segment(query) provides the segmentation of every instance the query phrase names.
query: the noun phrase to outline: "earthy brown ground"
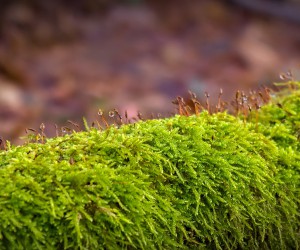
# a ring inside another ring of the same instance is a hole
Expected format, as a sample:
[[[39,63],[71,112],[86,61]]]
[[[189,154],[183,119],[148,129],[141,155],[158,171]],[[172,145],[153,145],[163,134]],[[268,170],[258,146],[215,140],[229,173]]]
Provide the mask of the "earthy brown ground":
[[[135,115],[137,110],[147,113],[160,113],[167,115],[175,110],[171,102],[177,95],[187,96],[188,90],[195,92],[202,99],[206,90],[216,98],[221,87],[224,92],[224,99],[231,99],[236,89],[248,90],[279,81],[278,76],[280,72],[292,69],[296,78],[299,74],[300,56],[300,25],[281,19],[248,12],[220,1],[202,0],[204,1],[176,1],[164,5],[155,0],[153,4],[116,5],[105,12],[88,16],[76,15],[65,10],[57,11],[53,22],[45,21],[29,8],[22,5],[12,6],[5,16],[7,24],[2,32],[0,42],[0,137],[18,142],[17,137],[25,134],[24,129],[30,127],[38,128],[43,121],[46,126],[46,133],[53,136],[54,124],[63,125],[69,119],[80,123],[83,116],[90,121],[96,118],[98,108],[109,110],[116,107],[123,112],[127,110],[130,115]]]

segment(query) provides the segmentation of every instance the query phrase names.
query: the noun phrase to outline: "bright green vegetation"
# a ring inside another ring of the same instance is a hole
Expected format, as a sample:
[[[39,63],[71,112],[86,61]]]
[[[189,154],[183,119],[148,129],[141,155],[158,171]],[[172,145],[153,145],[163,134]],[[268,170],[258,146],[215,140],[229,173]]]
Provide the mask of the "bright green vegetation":
[[[190,249],[299,249],[300,239],[300,153],[299,149],[300,119],[300,91],[295,90],[290,93],[277,95],[271,103],[259,110],[259,124],[249,116],[247,122],[225,113],[209,114],[205,112],[187,117],[179,115],[168,119],[142,121],[131,125],[125,125],[120,128],[111,127],[102,132],[95,129],[50,139],[44,144],[33,143],[12,148],[0,154],[0,249]]]

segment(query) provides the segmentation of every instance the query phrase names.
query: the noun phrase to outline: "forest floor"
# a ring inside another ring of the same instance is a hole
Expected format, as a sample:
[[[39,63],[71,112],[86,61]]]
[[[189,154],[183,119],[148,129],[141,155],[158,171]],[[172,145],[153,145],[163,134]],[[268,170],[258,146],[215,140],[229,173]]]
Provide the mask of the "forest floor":
[[[300,26],[280,19],[266,17],[245,12],[238,8],[226,5],[219,1],[192,1],[193,4],[155,5],[117,5],[100,15],[82,16],[58,10],[55,23],[50,23],[42,20],[37,22],[35,14],[23,5],[14,5],[7,13],[8,24],[3,31],[0,41],[0,137],[18,142],[17,137],[25,134],[24,129],[29,127],[38,128],[42,121],[46,126],[46,133],[54,135],[54,124],[63,125],[68,119],[79,123],[84,115],[90,122],[96,119],[98,108],[108,109],[117,108],[122,112],[127,111],[131,117],[139,110],[145,113],[161,113],[166,116],[175,109],[171,101],[178,95],[188,96],[188,90],[195,92],[201,100],[207,90],[215,100],[221,87],[224,93],[223,100],[230,100],[237,89],[248,91],[279,80],[278,74],[291,68],[297,78],[299,74],[300,56]]]

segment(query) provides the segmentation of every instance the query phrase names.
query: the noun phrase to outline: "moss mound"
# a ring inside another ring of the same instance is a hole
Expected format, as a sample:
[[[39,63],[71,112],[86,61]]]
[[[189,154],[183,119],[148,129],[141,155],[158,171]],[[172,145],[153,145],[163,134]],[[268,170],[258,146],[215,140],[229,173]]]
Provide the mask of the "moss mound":
[[[279,95],[259,111],[259,125],[249,115],[247,123],[236,117],[223,113],[219,113],[211,115],[206,112],[188,117],[178,116],[166,119],[145,121],[119,128],[111,127],[102,132],[95,129],[50,139],[44,144],[33,143],[12,148],[0,154],[0,249],[7,249],[274,249],[298,249],[300,242],[299,198],[300,194],[300,155],[299,151],[300,91],[295,91],[286,95]]]

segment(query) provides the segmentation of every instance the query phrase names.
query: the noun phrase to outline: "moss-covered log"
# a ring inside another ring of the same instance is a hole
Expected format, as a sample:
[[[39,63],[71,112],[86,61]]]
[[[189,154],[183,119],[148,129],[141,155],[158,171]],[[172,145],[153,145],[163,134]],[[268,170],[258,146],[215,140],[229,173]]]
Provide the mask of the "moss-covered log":
[[[187,117],[179,115],[168,119],[142,121],[134,124],[123,125],[119,128],[111,127],[102,132],[93,128],[85,132],[75,132],[66,136],[49,139],[43,144],[33,143],[8,149],[0,154],[0,249],[187,249],[298,249],[300,242],[300,220],[299,216],[300,188],[300,154],[299,150],[300,118],[300,92],[296,90],[283,95],[279,94],[267,105],[245,120],[225,113],[209,114],[205,112]]]

